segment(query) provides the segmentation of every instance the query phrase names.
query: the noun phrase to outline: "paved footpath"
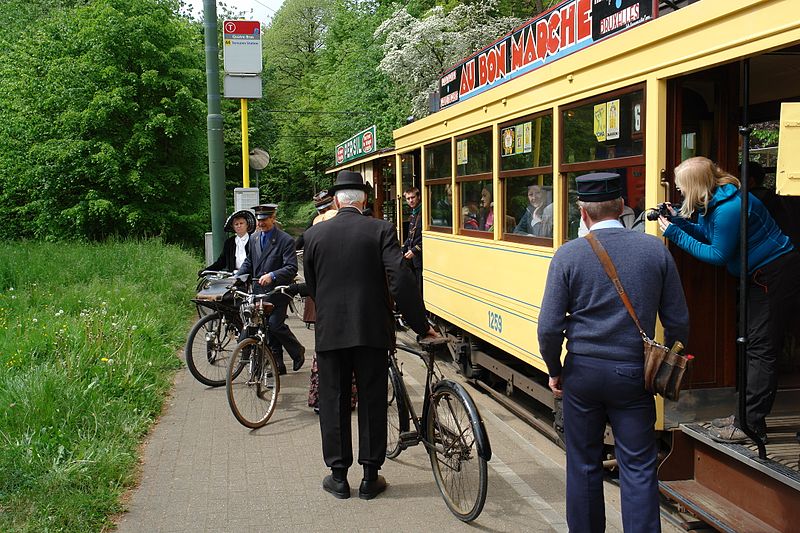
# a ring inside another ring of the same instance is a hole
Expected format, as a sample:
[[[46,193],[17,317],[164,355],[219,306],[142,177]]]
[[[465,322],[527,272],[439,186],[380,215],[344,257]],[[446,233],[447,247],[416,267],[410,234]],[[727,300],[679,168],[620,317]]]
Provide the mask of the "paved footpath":
[[[381,472],[390,484],[386,492],[370,502],[356,497],[362,471],[356,463],[348,474],[354,497],[339,501],[321,489],[321,481],[328,472],[322,458],[318,418],[306,403],[314,336],[297,318],[288,318],[288,324],[308,350],[305,368],[282,377],[279,401],[275,414],[264,428],[252,431],[238,424],[230,412],[223,388],[208,388],[195,381],[186,369],[180,372],[166,410],[144,446],[141,486],[132,492],[127,513],[120,516],[118,526],[121,533],[141,532],[364,531],[418,532],[423,531],[566,531],[564,452],[479,390],[467,385],[483,417],[492,446],[487,502],[481,516],[471,525],[460,523],[447,509],[436,486],[427,455],[421,445],[402,452],[396,460],[387,460]],[[407,384],[417,406],[424,386],[424,364],[413,356],[401,353]],[[606,482],[608,532],[621,532],[618,489]],[[664,533],[682,531],[667,520],[662,520]],[[460,379],[448,364],[442,370],[451,378]],[[357,432],[353,415],[354,450],[357,456]]]

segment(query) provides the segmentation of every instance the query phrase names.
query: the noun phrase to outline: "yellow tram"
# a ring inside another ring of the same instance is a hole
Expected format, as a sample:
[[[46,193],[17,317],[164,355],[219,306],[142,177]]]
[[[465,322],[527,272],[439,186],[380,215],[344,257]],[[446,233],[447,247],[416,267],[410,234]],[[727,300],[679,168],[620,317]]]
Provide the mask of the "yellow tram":
[[[567,0],[444,73],[434,103],[439,110],[394,131],[395,151],[382,154],[396,170],[385,197],[400,214],[402,190],[416,184],[423,192],[423,280],[426,308],[464,341],[455,354],[467,376],[490,375],[506,382],[506,392],[520,390],[553,408],[535,335],[548,264],[558,246],[583,234],[574,194],[576,175],[601,170],[619,172],[625,184],[626,225],[658,236],[657,222],[646,220],[642,213],[663,201],[680,199],[672,181],[672,170],[682,159],[703,154],[737,175],[742,152],[741,119],[746,110],[750,123],[780,123],[781,111],[797,113],[800,97],[800,2],[796,0],[747,0],[645,1]],[[674,249],[693,319],[688,351],[696,356],[690,384],[677,403],[658,398],[658,425],[671,452],[660,468],[662,492],[722,531],[788,531],[800,523],[800,481],[796,432],[800,427],[800,350],[797,332],[780,365],[780,390],[770,422],[770,461],[757,461],[746,448],[714,444],[703,432],[710,418],[730,414],[735,407],[736,281],[722,269],[703,264]],[[785,168],[777,170],[784,190],[795,188],[800,174],[798,120],[781,122],[780,145]]]

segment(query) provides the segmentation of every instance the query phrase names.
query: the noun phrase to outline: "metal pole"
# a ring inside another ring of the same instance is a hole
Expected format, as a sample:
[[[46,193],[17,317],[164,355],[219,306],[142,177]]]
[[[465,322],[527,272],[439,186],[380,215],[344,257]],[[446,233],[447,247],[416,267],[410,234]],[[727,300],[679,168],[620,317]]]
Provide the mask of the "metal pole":
[[[219,89],[219,54],[217,38],[218,34],[217,23],[216,0],[204,0],[204,31],[208,113],[207,120],[208,153],[211,209],[211,218],[213,238],[213,256],[217,257],[221,252],[224,244],[224,227],[226,206],[225,191],[223,120],[221,113]]]
[[[243,179],[243,188],[250,188],[249,167],[249,151],[248,128],[248,104],[247,99],[243,98],[241,100],[241,118],[242,140],[242,157]]]
[[[750,63],[748,58],[743,61],[743,100],[742,125],[738,128],[742,139],[741,190],[740,241],[740,270],[739,289],[740,293],[739,310],[739,322],[737,344],[737,356],[739,368],[737,383],[739,393],[737,418],[743,432],[755,442],[758,448],[760,459],[766,459],[766,451],[764,442],[756,435],[755,430],[749,427],[746,417],[746,389],[748,368],[746,351],[747,347],[748,289],[748,215],[749,211],[748,174],[747,164],[749,160],[751,126],[749,124],[749,101]]]

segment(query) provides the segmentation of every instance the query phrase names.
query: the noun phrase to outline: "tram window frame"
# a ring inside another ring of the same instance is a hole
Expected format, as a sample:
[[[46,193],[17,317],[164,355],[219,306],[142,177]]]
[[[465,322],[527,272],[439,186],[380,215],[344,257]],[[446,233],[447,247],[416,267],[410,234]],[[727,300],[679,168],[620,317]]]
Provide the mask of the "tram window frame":
[[[452,209],[451,212],[451,226],[435,225],[432,217],[431,188],[447,184],[452,185],[452,140],[449,138],[442,141],[432,143],[424,146],[425,157],[424,166],[425,177],[424,184],[425,194],[424,198],[427,208],[427,230],[443,233],[452,233]],[[439,164],[435,161],[429,161],[429,157],[435,157],[437,153],[443,157],[444,161]],[[435,177],[431,178],[431,169],[440,169],[438,168],[447,169],[441,176],[439,172],[434,173]],[[440,149],[446,147],[446,151]]]
[[[438,179],[427,180],[425,182],[428,219],[428,230],[444,233],[452,233],[453,223],[452,225],[453,196],[451,187],[451,202],[450,211],[451,224],[449,225],[433,224],[433,198],[434,196],[431,191],[432,187],[446,186],[452,186],[452,182],[451,178],[436,178]]]
[[[643,164],[646,153],[645,133],[646,129],[646,87],[644,83],[622,88],[597,95],[561,106],[558,110],[559,120],[559,173],[589,170],[612,167],[635,166]],[[627,155],[618,157],[599,159],[590,159],[572,162],[568,162],[566,151],[567,121],[565,117],[570,111],[603,102],[634,94],[641,91],[641,99],[634,99],[640,106],[640,119],[639,130],[635,132],[631,129],[629,141],[641,143],[641,154]]]
[[[492,203],[492,207],[494,219],[493,225],[491,230],[478,230],[468,229],[463,227],[463,209],[466,207],[463,195],[463,184],[474,182],[488,182],[489,186],[488,191],[494,196],[493,186],[494,178],[493,168],[494,164],[494,136],[492,127],[485,127],[454,138],[454,149],[457,158],[458,143],[465,140],[469,143],[469,139],[482,135],[490,134],[490,141],[488,145],[488,170],[483,171],[471,174],[459,174],[461,166],[456,159],[455,163],[456,173],[456,187],[455,191],[458,196],[457,208],[458,230],[459,235],[476,237],[490,240],[494,238],[494,226],[497,222],[496,213],[494,213],[494,197]],[[480,197],[478,200],[478,209],[480,206]]]
[[[561,196],[562,229],[561,236],[564,243],[573,240],[578,237],[570,237],[570,210],[574,211],[577,207],[576,200],[577,196],[574,190],[570,192],[569,183],[569,174],[581,175],[594,172],[613,171],[620,169],[633,169],[637,167],[645,168],[646,153],[646,106],[647,94],[645,82],[600,94],[558,107],[559,125],[559,163],[558,175],[559,183],[563,192]],[[640,105],[640,127],[634,140],[641,143],[642,154],[613,158],[567,163],[564,152],[566,148],[564,141],[565,129],[565,114],[573,109],[609,100],[620,96],[633,94],[641,91],[641,99],[633,100]],[[625,206],[635,208],[629,204],[629,200],[625,197]],[[641,179],[646,183],[646,172]]]
[[[555,147],[553,141],[553,131],[554,121],[552,109],[529,115],[499,124],[497,142],[502,155],[503,144],[502,131],[507,128],[546,117],[550,117],[550,155],[549,164],[505,170],[502,168],[504,159],[501,154],[499,176],[504,209],[503,218],[503,228],[502,239],[505,241],[553,247],[553,236],[547,237],[517,234],[513,234],[515,227],[506,227],[507,216],[512,216],[507,211],[510,199],[508,192],[509,181],[519,178],[537,179],[543,176],[549,176],[549,188],[552,195],[555,178],[553,170],[553,160]],[[553,196],[551,204],[557,201]]]

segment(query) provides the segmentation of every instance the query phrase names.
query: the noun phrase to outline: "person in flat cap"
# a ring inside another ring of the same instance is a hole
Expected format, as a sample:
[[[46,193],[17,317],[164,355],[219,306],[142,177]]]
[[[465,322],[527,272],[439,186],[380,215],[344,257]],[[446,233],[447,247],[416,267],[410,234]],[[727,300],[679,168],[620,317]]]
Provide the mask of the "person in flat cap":
[[[253,292],[259,294],[270,292],[275,286],[288,285],[293,282],[298,270],[294,239],[277,227],[275,223],[276,204],[265,204],[253,207],[258,229],[250,238],[249,252],[244,262],[237,272],[239,274],[249,274],[253,284]],[[270,347],[276,360],[280,374],[285,374],[286,370],[283,360],[283,346],[293,361],[293,371],[299,371],[305,360],[305,349],[285,323],[290,296],[278,292],[267,299],[276,306],[269,317],[270,339]]]
[[[600,242],[615,266],[621,283],[629,297],[645,333],[653,339],[657,315],[664,327],[664,342],[671,347],[677,339],[685,343],[688,337],[689,319],[682,286],[672,257],[664,243],[654,236],[626,229],[619,220],[623,208],[621,179],[617,173],[599,172],[577,177],[576,184],[581,219],[590,231],[587,237],[571,240],[557,250],[550,264],[538,324],[539,349],[548,369],[550,387],[556,398],[563,398],[563,414],[567,455],[566,512],[569,531],[604,531],[606,522],[603,489],[603,438],[606,422],[610,421],[616,443],[617,459],[619,463],[623,529],[627,532],[659,532],[660,528],[657,443],[654,428],[656,413],[654,397],[645,390],[642,337],[589,240]],[[565,337],[567,341],[567,354],[562,367],[561,355]]]
[[[222,252],[215,262],[202,269],[198,273],[198,277],[202,277],[205,271],[226,271],[232,273],[236,271],[243,263],[246,258],[247,252],[249,248],[249,234],[253,233],[256,227],[256,219],[252,212],[248,210],[239,210],[230,215],[226,221],[224,227],[225,232],[232,232],[235,234],[224,241]]]
[[[355,371],[358,393],[359,443],[358,462],[363,468],[363,476],[358,493],[361,499],[372,499],[385,490],[387,481],[377,474],[385,460],[387,436],[387,406],[388,354],[396,342],[392,298],[412,329],[420,335],[438,336],[427,322],[424,305],[412,273],[404,261],[394,227],[390,222],[362,215],[368,188],[359,172],[341,171],[330,190],[338,211],[336,216],[307,230],[305,238],[304,269],[307,286],[316,303],[317,312],[315,332],[319,379],[319,412],[324,462],[332,471],[323,481],[323,489],[339,499],[349,498],[351,494],[346,474],[353,461],[350,406],[351,375]]]

